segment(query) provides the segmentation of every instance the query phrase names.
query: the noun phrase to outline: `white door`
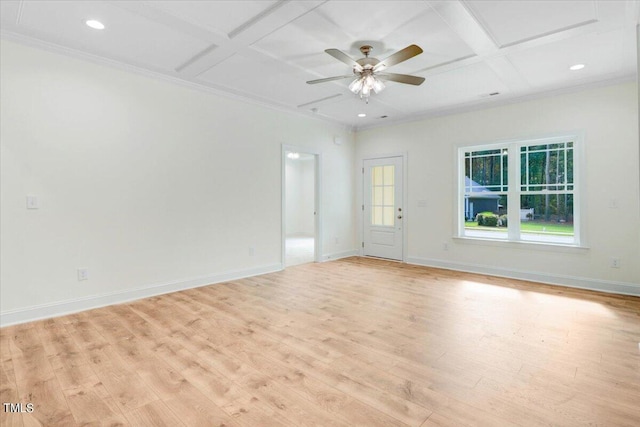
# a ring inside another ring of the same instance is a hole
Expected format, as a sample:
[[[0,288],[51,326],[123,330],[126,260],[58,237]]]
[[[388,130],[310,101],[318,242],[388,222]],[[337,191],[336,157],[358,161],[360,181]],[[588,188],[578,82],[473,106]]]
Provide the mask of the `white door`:
[[[364,187],[363,220],[364,226],[363,255],[399,260],[403,260],[403,220],[404,212],[402,196],[402,179],[403,175],[402,166],[402,157],[391,157],[385,158],[364,160]]]

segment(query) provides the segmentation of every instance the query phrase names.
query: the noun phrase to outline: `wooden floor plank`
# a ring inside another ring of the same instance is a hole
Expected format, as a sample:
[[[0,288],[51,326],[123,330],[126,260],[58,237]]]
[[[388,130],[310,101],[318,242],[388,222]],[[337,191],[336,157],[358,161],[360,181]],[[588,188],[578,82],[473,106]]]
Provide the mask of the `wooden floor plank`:
[[[356,426],[437,426],[640,425],[640,368],[640,298],[409,265],[388,261],[354,257],[329,263],[299,265],[280,272],[193,289],[56,318],[0,329],[0,397],[5,403],[34,403],[34,413],[1,413],[0,424],[9,426],[56,425],[286,426],[319,425]]]
[[[125,415],[128,422],[127,424],[131,426],[140,427],[154,426],[155,427],[171,427],[186,426],[179,417],[169,410],[169,409],[162,401],[155,401],[128,412]]]

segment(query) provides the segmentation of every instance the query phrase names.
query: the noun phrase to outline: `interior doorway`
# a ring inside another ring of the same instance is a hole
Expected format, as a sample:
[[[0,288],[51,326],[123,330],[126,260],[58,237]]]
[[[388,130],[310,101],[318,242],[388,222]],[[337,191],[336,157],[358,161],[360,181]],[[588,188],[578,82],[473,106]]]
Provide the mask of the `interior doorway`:
[[[283,263],[285,267],[319,261],[319,246],[318,237],[319,222],[318,201],[319,197],[318,184],[319,154],[305,151],[294,147],[283,147]]]

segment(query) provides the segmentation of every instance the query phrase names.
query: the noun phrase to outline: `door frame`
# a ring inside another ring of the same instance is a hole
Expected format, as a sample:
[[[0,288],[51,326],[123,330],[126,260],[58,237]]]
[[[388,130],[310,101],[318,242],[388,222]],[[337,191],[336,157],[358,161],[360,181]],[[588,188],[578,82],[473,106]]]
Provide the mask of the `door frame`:
[[[322,161],[322,152],[308,147],[304,147],[286,144],[282,144],[281,149],[281,267],[283,270],[286,266],[286,176],[285,172],[286,168],[286,152],[297,152],[306,154],[310,154],[314,156],[314,203],[315,207],[314,230],[314,262],[322,262],[323,257],[322,250]]]
[[[364,164],[365,160],[371,160],[382,159],[392,157],[401,157],[403,170],[402,175],[402,187],[401,191],[403,196],[403,211],[402,250],[402,258],[399,262],[406,262],[408,246],[408,223],[409,217],[407,184],[408,182],[408,156],[407,152],[398,152],[394,153],[389,153],[366,155],[359,159],[360,169],[360,173],[357,173],[357,179],[359,183],[356,187],[359,193],[358,198],[361,201],[357,207],[361,215],[357,215],[358,221],[358,252],[360,256],[364,256],[363,243],[364,245],[364,228],[365,224],[364,215],[364,196],[365,192],[364,171]]]

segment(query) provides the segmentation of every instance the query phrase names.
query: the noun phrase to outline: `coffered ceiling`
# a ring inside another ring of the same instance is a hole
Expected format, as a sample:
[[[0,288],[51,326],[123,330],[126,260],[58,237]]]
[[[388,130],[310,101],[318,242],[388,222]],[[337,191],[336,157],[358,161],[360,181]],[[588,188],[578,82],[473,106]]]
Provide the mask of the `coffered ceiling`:
[[[274,0],[246,1],[0,1],[2,38],[34,44],[161,77],[291,111],[322,117],[357,129],[482,106],[603,82],[632,79],[636,76],[636,33],[640,8],[640,0],[563,1],[476,1],[472,0],[422,1]],[[338,48],[356,59],[361,57],[359,46],[366,44],[373,46],[372,56],[382,59],[411,44],[418,44],[425,52],[394,67],[389,71],[426,77],[426,81],[419,87],[390,82],[383,92],[371,96],[368,104],[348,90],[349,79],[314,85],[305,84],[308,80],[350,74],[350,67],[323,52],[327,48]],[[105,30],[93,30],[84,24],[90,18],[104,23]],[[574,64],[586,65],[579,71],[568,70]]]

